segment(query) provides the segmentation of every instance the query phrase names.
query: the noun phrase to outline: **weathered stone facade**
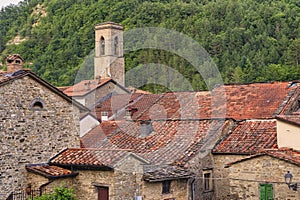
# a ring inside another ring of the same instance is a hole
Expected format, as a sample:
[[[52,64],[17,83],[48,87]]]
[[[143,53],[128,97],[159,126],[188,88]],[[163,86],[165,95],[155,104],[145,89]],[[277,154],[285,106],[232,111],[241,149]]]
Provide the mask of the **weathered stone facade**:
[[[126,94],[129,92],[125,90],[118,85],[115,84],[111,81],[107,83],[98,88],[93,91],[82,97],[78,97],[84,99],[85,103],[84,105],[88,107],[92,107],[98,101],[107,95],[112,93],[121,94]],[[77,97],[73,97],[73,98],[77,100]]]
[[[109,191],[109,200],[132,200],[136,196],[140,194],[142,187],[142,165],[146,163],[133,156],[130,156],[125,159],[119,162],[114,170],[107,170],[107,171],[99,169],[75,169],[79,174],[74,178],[65,178],[57,179],[47,186],[46,187],[47,190],[51,190],[55,186],[60,186],[62,183],[70,187],[74,188],[75,192],[77,198],[81,200],[86,200],[97,199],[98,195],[98,187],[107,187]],[[28,176],[29,183],[31,183],[34,189],[38,189],[42,184],[47,183],[48,179],[30,172],[29,171]]]
[[[290,163],[283,160],[271,157],[271,156],[264,155],[249,159],[236,163],[232,165],[228,168],[229,175],[230,193],[234,199],[247,200],[258,199],[260,195],[260,184],[271,184],[273,188],[273,200],[281,200],[285,199],[292,200],[296,200],[300,199],[300,192],[289,189],[285,182],[284,177],[288,170],[292,172],[294,176],[293,183],[299,182],[300,178],[300,170],[299,166]]]
[[[187,188],[188,184],[188,179],[180,179],[178,180],[172,180],[170,186],[170,193],[164,194],[162,192],[162,182],[156,182],[152,183],[146,182],[143,183],[143,199],[148,200],[168,199],[185,200],[189,199],[188,196],[189,196]]]
[[[221,154],[219,155],[215,155],[213,156],[214,162],[214,174],[215,182],[214,180],[215,186],[215,191],[216,199],[219,200],[231,200],[235,198],[231,196],[231,194],[229,188],[229,169],[224,166],[228,163],[230,163],[243,158],[247,156],[245,155],[231,155]]]
[[[79,109],[60,95],[50,86],[46,86],[42,81],[38,81],[30,75],[26,75],[20,78],[13,79],[0,85],[0,155],[0,199],[4,199],[11,192],[18,189],[24,189],[27,183],[26,176],[25,164],[46,162],[52,156],[66,147],[79,147]]]

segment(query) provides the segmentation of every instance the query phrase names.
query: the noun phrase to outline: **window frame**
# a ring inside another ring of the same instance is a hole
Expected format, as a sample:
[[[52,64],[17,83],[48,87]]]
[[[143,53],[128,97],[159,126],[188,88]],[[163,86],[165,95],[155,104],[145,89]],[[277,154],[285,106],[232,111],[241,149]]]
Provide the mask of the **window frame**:
[[[170,194],[171,192],[171,180],[166,180],[162,181],[162,194]]]
[[[213,191],[213,179],[212,174],[213,176],[212,169],[205,169],[207,170],[203,170],[203,190],[204,192],[208,192]]]

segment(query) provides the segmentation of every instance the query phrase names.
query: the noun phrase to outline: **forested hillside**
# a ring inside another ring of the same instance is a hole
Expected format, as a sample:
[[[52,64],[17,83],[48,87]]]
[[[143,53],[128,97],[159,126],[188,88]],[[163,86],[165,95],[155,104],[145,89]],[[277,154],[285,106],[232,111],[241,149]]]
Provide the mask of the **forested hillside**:
[[[300,4],[299,0],[164,0],[66,0],[29,0],[21,3],[17,6],[9,6],[0,11],[0,58],[3,63],[6,54],[19,53],[27,62],[27,66],[44,78],[55,85],[60,86],[73,84],[76,73],[82,64],[85,58],[94,48],[94,24],[109,21],[120,23],[128,30],[138,27],[144,27],[157,26],[181,32],[196,40],[210,53],[222,74],[225,83],[238,83],[257,82],[278,80],[282,81],[300,79]],[[205,85],[196,69],[184,59],[165,51],[149,49],[126,54],[126,71],[140,64],[147,63],[161,63],[172,67],[177,70],[187,78],[195,90],[205,89]],[[164,88],[155,88],[153,83],[143,88],[156,92],[161,92]]]

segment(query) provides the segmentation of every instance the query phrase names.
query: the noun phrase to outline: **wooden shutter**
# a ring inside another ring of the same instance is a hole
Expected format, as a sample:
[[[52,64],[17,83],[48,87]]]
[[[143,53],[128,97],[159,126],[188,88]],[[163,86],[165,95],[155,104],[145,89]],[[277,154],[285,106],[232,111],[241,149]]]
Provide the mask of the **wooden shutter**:
[[[271,184],[260,184],[260,200],[273,200],[273,185]]]

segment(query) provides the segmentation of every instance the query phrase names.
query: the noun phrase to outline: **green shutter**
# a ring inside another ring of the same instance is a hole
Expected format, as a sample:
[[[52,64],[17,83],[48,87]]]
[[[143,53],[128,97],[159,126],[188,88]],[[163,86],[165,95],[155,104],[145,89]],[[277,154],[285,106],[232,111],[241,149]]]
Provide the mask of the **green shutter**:
[[[273,200],[273,185],[271,184],[260,184],[260,200]]]

